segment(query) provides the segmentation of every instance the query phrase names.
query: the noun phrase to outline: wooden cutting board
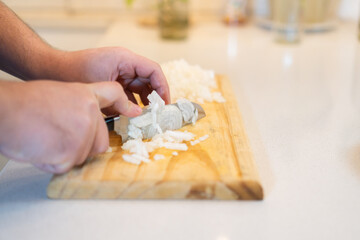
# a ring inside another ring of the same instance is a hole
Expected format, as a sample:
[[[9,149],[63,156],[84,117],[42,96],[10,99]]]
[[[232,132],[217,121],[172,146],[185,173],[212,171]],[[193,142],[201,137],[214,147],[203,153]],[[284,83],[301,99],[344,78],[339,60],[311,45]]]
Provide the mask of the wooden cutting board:
[[[263,200],[263,192],[244,127],[232,88],[229,80],[223,76],[217,76],[219,89],[226,99],[226,103],[210,103],[202,104],[207,116],[199,121],[194,125],[189,125],[181,129],[189,131],[199,137],[209,134],[208,139],[194,146],[188,144],[188,151],[178,151],[178,156],[171,155],[174,150],[158,149],[151,153],[151,159],[156,154],[163,154],[166,158],[161,160],[135,165],[126,162],[122,160],[121,137],[114,133],[110,133],[110,145],[114,151],[110,153],[105,153],[89,159],[83,166],[74,168],[66,174],[54,176],[48,186],[47,193],[49,198],[75,199],[209,199],[234,200],[238,199],[255,200]]]

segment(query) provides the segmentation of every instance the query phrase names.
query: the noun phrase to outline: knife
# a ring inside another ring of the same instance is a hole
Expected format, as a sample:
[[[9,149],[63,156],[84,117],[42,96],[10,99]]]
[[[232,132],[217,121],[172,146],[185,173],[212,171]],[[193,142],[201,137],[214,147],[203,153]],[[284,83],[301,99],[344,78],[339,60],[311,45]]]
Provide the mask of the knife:
[[[104,118],[106,124],[109,131],[113,131],[115,127],[115,121],[116,121],[120,120],[120,116],[118,115],[114,116],[111,116]]]
[[[125,116],[121,115],[117,115],[115,116],[111,116],[104,119],[107,125],[108,130],[110,131],[114,131],[117,126],[117,131],[121,136],[123,140],[123,142],[127,140],[128,136],[127,132],[128,132],[129,118]],[[198,118],[197,120],[204,118],[206,114],[202,106],[196,103],[192,102],[192,103],[197,110],[198,112]],[[190,124],[191,123],[183,123],[183,126]],[[176,105],[177,107],[176,102],[175,104],[170,104],[172,105]],[[116,126],[115,127],[115,122],[117,122]]]

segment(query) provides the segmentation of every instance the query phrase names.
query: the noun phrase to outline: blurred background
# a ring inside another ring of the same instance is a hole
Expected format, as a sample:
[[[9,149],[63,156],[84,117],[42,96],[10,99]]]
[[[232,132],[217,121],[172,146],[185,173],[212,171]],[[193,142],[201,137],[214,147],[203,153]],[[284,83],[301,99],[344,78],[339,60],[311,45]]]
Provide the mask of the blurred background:
[[[275,33],[274,40],[279,43],[300,43],[304,33],[313,33],[320,34],[335,30],[340,22],[356,22],[358,17],[360,0],[54,0],[50,1],[42,0],[5,0],[4,2],[41,36],[48,42],[55,47],[66,50],[75,50],[111,44],[122,45],[131,49],[131,43],[128,47],[125,42],[103,41],[103,39],[112,28],[115,23],[128,23],[121,31],[127,31],[124,37],[132,36],[129,41],[138,36],[135,29],[143,29],[144,33],[159,32],[160,40],[191,41],[192,30],[207,22],[222,24],[222,27],[237,28],[257,27],[269,35]],[[136,49],[133,50],[154,58],[159,61],[168,60]],[[14,78],[0,71],[0,79],[14,79]],[[242,41],[239,39],[229,38],[226,34],[227,42]]]
[[[177,9],[177,15],[181,7],[179,3],[183,5],[186,16],[191,24],[195,24],[201,19],[217,19],[231,25],[239,23],[253,24],[265,28],[271,28],[274,22],[287,22],[296,21],[296,14],[301,14],[302,26],[307,30],[327,30],[334,27],[335,21],[339,20],[357,20],[359,9],[359,0],[54,0],[50,1],[42,0],[5,0],[4,2],[41,35],[48,41],[58,47],[71,50],[93,46],[111,23],[126,15],[125,21],[130,21],[132,16],[142,26],[152,26],[161,25],[161,17],[171,10],[171,5]],[[76,41],[82,37],[88,41]],[[60,42],[59,35],[63,38]]]

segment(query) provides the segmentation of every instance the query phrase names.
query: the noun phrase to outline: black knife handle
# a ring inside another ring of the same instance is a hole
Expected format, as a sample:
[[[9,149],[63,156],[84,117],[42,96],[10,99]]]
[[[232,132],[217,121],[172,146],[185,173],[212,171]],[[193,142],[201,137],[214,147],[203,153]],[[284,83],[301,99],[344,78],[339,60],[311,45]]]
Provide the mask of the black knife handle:
[[[104,120],[107,126],[109,132],[112,131],[114,131],[115,123],[115,121],[119,120],[120,117],[118,116],[112,116],[104,118]]]

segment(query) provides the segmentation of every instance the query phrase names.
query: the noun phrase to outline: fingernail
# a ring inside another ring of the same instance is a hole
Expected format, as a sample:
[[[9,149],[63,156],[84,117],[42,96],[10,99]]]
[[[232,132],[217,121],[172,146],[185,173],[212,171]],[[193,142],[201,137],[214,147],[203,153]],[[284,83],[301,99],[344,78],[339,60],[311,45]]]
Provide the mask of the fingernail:
[[[140,114],[142,112],[142,108],[140,106],[133,103],[129,101],[129,106],[131,111],[133,111],[138,114]]]
[[[135,111],[138,113],[142,113],[142,109],[139,105],[135,105]]]

